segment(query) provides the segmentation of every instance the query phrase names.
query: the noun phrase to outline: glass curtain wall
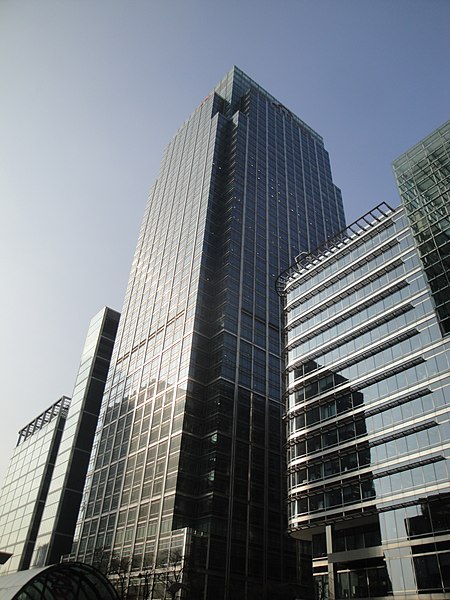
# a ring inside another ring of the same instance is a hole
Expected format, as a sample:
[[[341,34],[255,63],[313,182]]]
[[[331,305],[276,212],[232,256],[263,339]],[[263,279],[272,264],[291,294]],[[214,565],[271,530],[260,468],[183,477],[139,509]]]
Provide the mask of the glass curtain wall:
[[[142,593],[143,574],[148,574],[151,596],[160,597],[155,574],[181,564],[187,587],[180,592],[198,598],[264,598],[270,595],[292,596],[288,583],[297,581],[293,543],[286,539],[283,438],[280,380],[280,303],[274,285],[277,274],[300,252],[312,248],[345,225],[340,194],[332,180],[328,155],[318,135],[235,66],[178,131],[164,153],[159,176],[150,193],[134,259],[101,412],[92,463],[73,556],[92,562],[102,551],[120,559],[135,582],[136,593]]]
[[[447,598],[450,591],[449,566],[450,562],[449,411],[450,378],[449,374],[450,346],[440,330],[439,320],[404,210],[382,205],[355,223],[343,234],[308,256],[285,277],[285,326],[289,501],[289,527],[292,537],[312,543],[316,599],[372,598],[406,594],[413,599],[429,594],[436,598]]]
[[[398,187],[431,290],[441,328],[444,334],[450,333],[450,119],[418,144],[394,161],[393,165]]]

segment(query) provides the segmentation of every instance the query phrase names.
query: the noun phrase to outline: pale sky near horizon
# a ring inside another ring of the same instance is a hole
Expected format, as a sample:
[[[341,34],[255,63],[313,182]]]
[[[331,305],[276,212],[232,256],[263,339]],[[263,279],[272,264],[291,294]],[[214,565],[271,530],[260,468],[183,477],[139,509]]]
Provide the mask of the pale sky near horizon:
[[[348,223],[384,200],[395,207],[399,202],[390,162],[450,118],[450,39],[448,32],[450,1],[444,0],[129,0],[0,0],[0,256],[2,291],[0,296],[2,412],[0,423],[0,486],[17,439],[17,432],[62,395],[71,395],[89,319],[105,304],[120,311],[148,190],[155,178],[163,150],[183,122],[234,63],[322,135],[331,158],[334,181],[341,188]]]

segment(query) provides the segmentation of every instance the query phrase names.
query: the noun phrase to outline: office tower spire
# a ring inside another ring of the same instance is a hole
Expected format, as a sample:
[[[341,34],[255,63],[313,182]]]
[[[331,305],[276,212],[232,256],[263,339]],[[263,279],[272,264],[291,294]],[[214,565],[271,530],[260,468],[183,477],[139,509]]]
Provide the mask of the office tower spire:
[[[341,197],[332,180],[329,159],[321,137],[235,66],[189,117],[166,148],[157,180],[150,191],[130,276],[96,436],[96,449],[73,554],[80,560],[94,561],[101,553],[129,565],[131,591],[142,596],[144,582],[153,598],[163,597],[164,589],[155,574],[181,556],[184,566],[182,594],[198,598],[256,598],[293,596],[286,583],[295,580],[295,561],[285,531],[280,375],[280,304],[275,288],[276,277],[300,252],[313,248],[345,225]]]

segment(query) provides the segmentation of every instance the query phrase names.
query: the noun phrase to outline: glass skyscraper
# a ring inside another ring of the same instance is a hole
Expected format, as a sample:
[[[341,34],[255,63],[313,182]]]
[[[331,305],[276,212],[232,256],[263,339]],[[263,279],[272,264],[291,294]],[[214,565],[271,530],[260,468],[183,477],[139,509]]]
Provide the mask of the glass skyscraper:
[[[42,514],[48,494],[50,484],[71,398],[63,396],[26,426],[20,430],[17,445],[12,455],[5,480],[0,495],[0,550],[12,556],[0,568],[0,575],[30,568],[37,532],[41,522]]]
[[[82,355],[72,398],[63,397],[55,403],[20,431],[18,442],[11,459],[6,479],[0,493],[0,554],[12,555],[0,569],[0,574],[58,563],[62,554],[70,552],[101,403],[120,314],[106,306],[91,319]]]
[[[450,343],[440,328],[441,318],[434,301],[405,210],[380,205],[309,255],[305,255],[278,280],[278,288],[285,296],[286,414],[288,451],[289,527],[292,536],[311,548],[316,600],[399,597],[444,599],[450,597],[450,370]],[[445,218],[434,215],[437,230],[446,230]]]
[[[120,314],[105,306],[91,319],[81,357],[80,364],[64,429],[40,525],[37,534],[32,563],[32,567],[48,565],[58,562],[61,555],[70,552],[83,490],[104,389]]]
[[[280,598],[297,596],[295,551],[285,534],[286,522],[280,369],[280,302],[275,287],[276,276],[301,252],[310,250],[345,226],[340,191],[333,183],[328,155],[319,135],[235,66],[193,112],[166,148],[157,180],[150,191],[130,276],[104,396],[72,557],[88,562],[118,560],[129,576],[129,597],[162,597],[166,592],[160,576],[176,565],[184,570],[179,594],[198,599]]]
[[[450,120],[394,161],[393,167],[402,201],[411,225],[412,231],[427,277],[441,328],[444,334],[450,333]]]

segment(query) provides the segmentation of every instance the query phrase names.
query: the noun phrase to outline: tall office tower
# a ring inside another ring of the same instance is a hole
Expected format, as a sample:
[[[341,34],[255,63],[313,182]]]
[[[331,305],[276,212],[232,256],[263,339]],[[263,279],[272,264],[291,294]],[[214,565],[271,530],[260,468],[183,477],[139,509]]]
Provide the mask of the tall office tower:
[[[19,440],[12,457],[5,482],[0,495],[0,550],[12,555],[0,569],[1,574],[59,562],[61,555],[70,552],[101,403],[120,314],[106,307],[93,317],[90,323],[82,355],[72,399],[63,397],[19,432]]]
[[[119,320],[120,314],[105,306],[91,319],[88,330],[64,430],[39,529],[37,533],[32,566],[43,566],[59,562],[61,556],[70,552],[83,491],[103,394]]]
[[[393,165],[401,198],[410,222],[413,234],[431,290],[441,328],[444,334],[450,333],[450,233],[449,228],[450,208],[450,120],[394,161]]]
[[[280,379],[280,304],[274,285],[278,273],[301,251],[308,250],[343,227],[344,219],[340,193],[333,183],[328,156],[320,136],[236,67],[232,69],[186,121],[165,150],[158,178],[150,192],[130,276],[96,436],[96,449],[73,554],[79,560],[92,561],[107,553],[131,569],[130,594],[161,597],[167,593],[160,576],[183,564],[181,594],[197,599],[291,597],[297,592],[287,584],[296,580],[291,541],[285,538],[285,520]]]
[[[11,459],[0,497],[0,551],[11,557],[0,566],[0,575],[29,568],[37,534],[48,493],[50,481],[53,474],[56,457],[60,444],[70,402],[70,398],[63,396],[19,432],[18,442]]]
[[[312,253],[304,257],[278,280],[278,288],[285,297],[286,397],[287,401],[289,531],[294,538],[311,543],[316,600],[355,598],[450,598],[450,483],[449,479],[450,433],[450,339],[440,329],[441,316],[437,311],[404,209],[393,210],[382,204]],[[449,223],[437,217],[436,225],[442,232]]]

